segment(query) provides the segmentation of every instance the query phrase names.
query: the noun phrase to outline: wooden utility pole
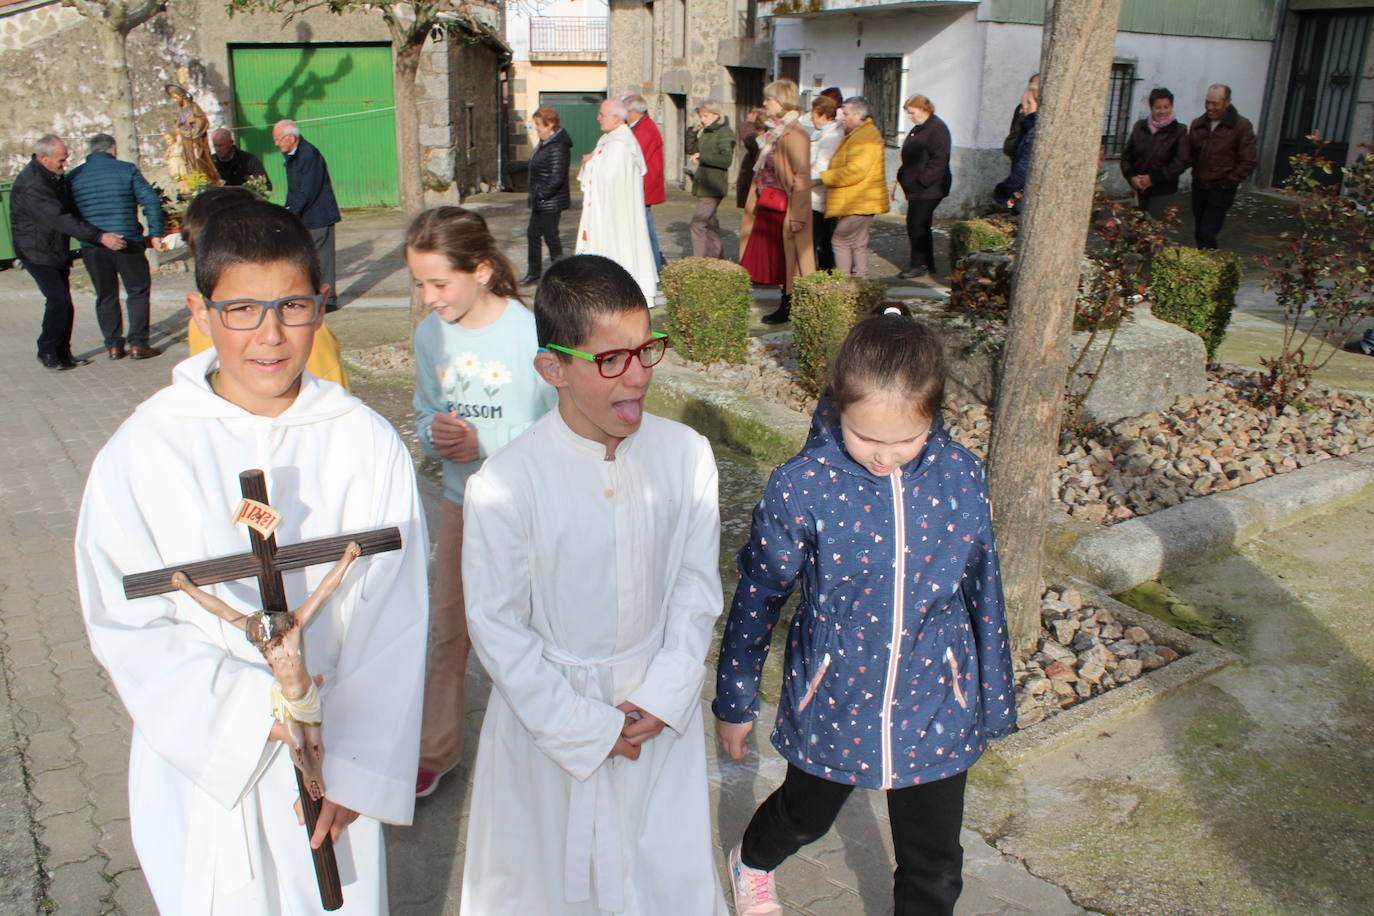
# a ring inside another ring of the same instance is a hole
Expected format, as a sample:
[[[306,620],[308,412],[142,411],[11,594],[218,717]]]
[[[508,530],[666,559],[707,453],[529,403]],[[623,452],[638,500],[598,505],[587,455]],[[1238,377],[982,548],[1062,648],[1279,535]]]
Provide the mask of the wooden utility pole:
[[[1034,652],[1038,635],[1043,551],[1069,359],[1070,332],[1099,159],[1099,148],[1121,0],[1051,0],[1047,5],[1041,79],[1041,99],[1018,239],[1016,267],[989,454],[989,478],[1014,654],[1023,658]]]

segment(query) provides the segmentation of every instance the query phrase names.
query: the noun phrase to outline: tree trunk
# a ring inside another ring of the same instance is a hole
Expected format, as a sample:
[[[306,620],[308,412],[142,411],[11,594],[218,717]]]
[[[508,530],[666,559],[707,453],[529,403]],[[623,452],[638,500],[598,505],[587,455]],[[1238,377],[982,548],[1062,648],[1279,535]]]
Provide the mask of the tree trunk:
[[[404,32],[393,20],[392,31],[395,53],[394,76],[398,162],[398,179],[401,208],[409,220],[424,209],[423,165],[419,140],[419,114],[416,81],[421,53],[428,30],[420,30],[417,38],[413,27]],[[417,326],[429,313],[412,287],[410,298],[409,313],[411,328]]]
[[[141,167],[141,154],[138,137],[132,84],[127,63],[127,35],[103,20],[96,20],[100,46],[106,71],[106,82],[110,100],[110,109],[113,119],[113,134],[116,140],[120,157]]]
[[[1034,651],[1040,629],[1039,608],[1045,528],[1065,390],[1073,309],[1089,223],[1110,71],[1121,0],[1055,0],[1045,22],[1049,35],[1041,70],[1042,92],[1018,241],[1018,251],[989,458],[989,482],[996,513],[996,528],[1014,655],[1024,658]]]

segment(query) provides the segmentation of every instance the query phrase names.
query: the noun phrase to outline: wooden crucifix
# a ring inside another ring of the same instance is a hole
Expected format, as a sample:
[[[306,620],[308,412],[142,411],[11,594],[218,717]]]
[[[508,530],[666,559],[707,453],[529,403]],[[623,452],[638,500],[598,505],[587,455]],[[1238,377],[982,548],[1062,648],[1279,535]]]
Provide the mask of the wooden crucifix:
[[[136,599],[184,589],[215,614],[233,621],[266,654],[266,644],[283,629],[273,621],[286,621],[285,630],[294,625],[285,595],[281,572],[334,561],[340,574],[321,586],[321,601],[331,589],[353,558],[400,549],[403,544],[399,528],[394,527],[308,541],[278,548],[273,531],[280,518],[268,504],[264,472],[252,469],[239,474],[243,500],[234,517],[247,523],[252,552],[222,557],[124,576],[123,583],[126,599]],[[249,578],[257,578],[262,604],[261,614],[240,615],[193,587]],[[343,906],[342,890],[332,843],[327,834],[319,849],[311,850],[323,908],[329,912]],[[322,806],[318,788],[311,794],[298,763],[295,768],[300,802],[308,836],[313,835]],[[317,609],[316,596],[312,596],[310,613]],[[223,608],[214,611],[203,597]]]

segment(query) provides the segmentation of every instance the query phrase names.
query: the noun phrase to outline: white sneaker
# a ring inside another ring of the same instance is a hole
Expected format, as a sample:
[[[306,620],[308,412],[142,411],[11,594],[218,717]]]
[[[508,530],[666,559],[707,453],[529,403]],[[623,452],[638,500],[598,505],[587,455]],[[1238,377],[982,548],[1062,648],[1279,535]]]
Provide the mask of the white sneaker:
[[[773,872],[756,869],[744,865],[741,859],[741,845],[736,845],[729,853],[728,864],[733,892],[736,916],[781,916],[783,909],[777,896]]]

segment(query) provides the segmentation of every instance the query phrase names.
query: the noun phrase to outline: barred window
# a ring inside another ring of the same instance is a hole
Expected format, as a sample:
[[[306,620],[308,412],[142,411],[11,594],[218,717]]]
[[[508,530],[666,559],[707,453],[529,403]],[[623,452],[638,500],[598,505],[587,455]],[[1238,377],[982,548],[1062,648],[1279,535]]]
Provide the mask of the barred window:
[[[1124,150],[1132,123],[1132,98],[1135,84],[1138,80],[1135,74],[1135,63],[1116,60],[1112,66],[1102,138],[1107,158],[1119,158]]]

